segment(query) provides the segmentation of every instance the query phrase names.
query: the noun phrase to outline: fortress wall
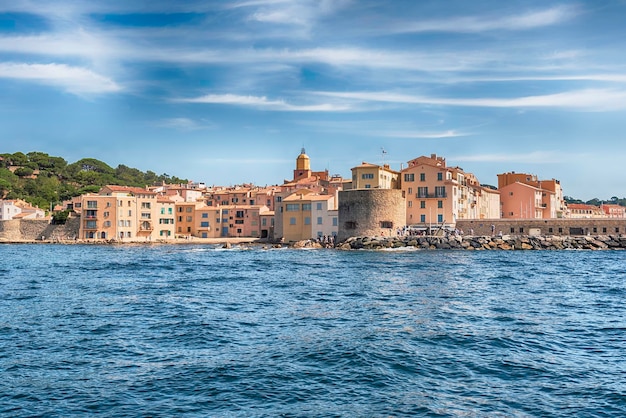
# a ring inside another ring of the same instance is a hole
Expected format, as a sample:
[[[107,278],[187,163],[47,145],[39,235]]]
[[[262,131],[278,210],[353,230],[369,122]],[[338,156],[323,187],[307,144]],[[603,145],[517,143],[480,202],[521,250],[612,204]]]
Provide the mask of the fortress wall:
[[[494,227],[496,236],[501,232],[505,235],[535,235],[548,236],[553,235],[557,236],[584,235],[617,235],[626,233],[626,218],[592,219],[581,219],[559,218],[557,219],[493,219],[471,220],[457,220],[456,224],[456,228],[462,230],[467,236],[473,229],[473,234],[487,236],[492,234],[492,224]]]
[[[406,221],[406,203],[401,190],[387,189],[366,189],[364,190],[349,190],[339,192],[338,203],[338,240],[341,241],[353,236],[388,236],[396,234],[396,229],[405,225]]]

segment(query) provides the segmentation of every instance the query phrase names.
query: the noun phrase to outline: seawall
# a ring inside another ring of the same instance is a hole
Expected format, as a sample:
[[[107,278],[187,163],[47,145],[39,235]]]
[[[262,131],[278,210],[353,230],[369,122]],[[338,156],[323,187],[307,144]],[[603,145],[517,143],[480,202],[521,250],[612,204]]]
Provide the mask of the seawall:
[[[448,249],[465,250],[559,250],[569,249],[592,250],[605,250],[609,249],[618,250],[626,249],[626,235],[566,236],[506,236],[453,236],[447,237],[431,236],[366,237],[352,237],[338,244],[337,248],[346,250],[355,249],[368,249],[372,250],[411,247],[426,250]]]
[[[69,218],[65,225],[58,225],[52,224],[47,220],[8,220],[0,221],[0,242],[26,242],[41,241],[45,242],[68,241],[73,241],[78,237],[80,222],[80,218]]]

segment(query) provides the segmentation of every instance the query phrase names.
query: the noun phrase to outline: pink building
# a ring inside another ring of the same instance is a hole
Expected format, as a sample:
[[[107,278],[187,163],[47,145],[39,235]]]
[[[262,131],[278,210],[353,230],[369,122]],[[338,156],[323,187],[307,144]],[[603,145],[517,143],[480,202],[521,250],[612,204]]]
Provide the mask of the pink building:
[[[500,188],[501,214],[501,218],[512,219],[537,219],[550,218],[543,215],[546,206],[543,202],[543,194],[548,192],[530,185],[518,182],[515,182]]]

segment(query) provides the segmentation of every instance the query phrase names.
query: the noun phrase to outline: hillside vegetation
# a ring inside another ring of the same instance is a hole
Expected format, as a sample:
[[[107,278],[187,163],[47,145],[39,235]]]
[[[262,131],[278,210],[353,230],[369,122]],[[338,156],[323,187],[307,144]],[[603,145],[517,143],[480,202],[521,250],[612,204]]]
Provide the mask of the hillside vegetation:
[[[79,195],[90,192],[97,192],[101,186],[109,184],[116,185],[143,187],[163,182],[176,184],[181,183],[187,183],[187,180],[165,174],[158,175],[151,171],[144,172],[121,164],[114,168],[101,161],[91,158],[85,158],[70,164],[64,158],[51,156],[42,152],[30,152],[26,154],[18,152],[13,154],[0,154],[0,198],[9,199],[22,199],[43,209],[49,209],[52,205]]]

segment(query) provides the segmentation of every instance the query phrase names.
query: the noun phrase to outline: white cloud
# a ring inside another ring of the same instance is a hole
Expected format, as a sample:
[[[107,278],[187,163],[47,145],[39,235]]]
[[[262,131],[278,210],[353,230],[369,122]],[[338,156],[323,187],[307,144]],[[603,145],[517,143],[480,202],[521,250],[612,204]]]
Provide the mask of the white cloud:
[[[155,123],[155,126],[160,127],[175,129],[185,131],[192,131],[196,130],[209,129],[214,127],[214,124],[203,120],[197,121],[192,119],[186,118],[170,118],[159,121]]]
[[[586,158],[585,156],[580,154],[564,154],[562,150],[557,151],[538,151],[526,153],[521,153],[517,154],[513,153],[499,154],[478,154],[454,156],[451,156],[447,159],[462,162],[505,163],[536,164],[548,164],[561,163],[565,160]]]
[[[283,111],[306,112],[322,112],[345,111],[350,110],[350,106],[344,105],[328,104],[328,103],[308,105],[296,105],[290,104],[283,100],[269,100],[264,96],[248,96],[229,94],[211,94],[198,97],[172,100],[176,102],[187,103],[223,104],[239,106],[248,106],[268,110]]]
[[[5,78],[18,79],[31,81],[53,86],[60,87],[67,91],[78,95],[83,94],[110,93],[116,92],[123,89],[111,79],[81,67],[74,67],[63,64],[33,64],[4,62],[6,63],[0,63],[0,77]]]
[[[454,32],[469,33],[499,30],[525,30],[562,23],[570,19],[578,13],[574,7],[562,5],[543,10],[529,12],[521,15],[502,16],[470,17],[450,18],[443,20],[434,20],[418,22],[410,25],[397,26],[395,32],[408,32],[412,33],[421,32]]]
[[[318,92],[314,94],[337,98],[361,101],[432,105],[479,107],[509,108],[528,107],[544,107],[567,108],[592,111],[613,110],[626,108],[626,91],[602,89],[584,89],[552,94],[511,98],[446,98],[410,95],[391,92]]]
[[[394,138],[421,139],[437,139],[450,138],[470,135],[467,133],[465,133],[454,130],[446,130],[444,131],[393,131],[373,132],[372,135]]]

